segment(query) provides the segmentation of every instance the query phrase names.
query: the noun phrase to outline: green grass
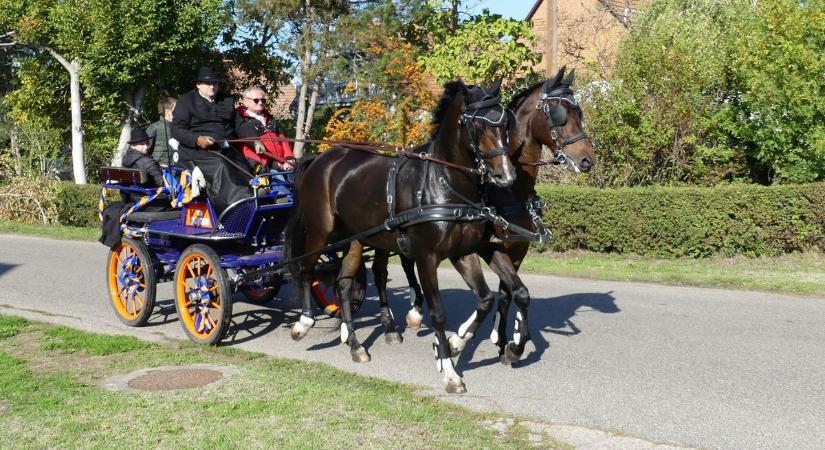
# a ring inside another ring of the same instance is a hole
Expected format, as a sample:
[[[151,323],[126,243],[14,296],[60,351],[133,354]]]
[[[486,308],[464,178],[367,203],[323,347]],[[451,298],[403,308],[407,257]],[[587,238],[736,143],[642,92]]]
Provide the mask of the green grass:
[[[717,257],[707,258],[656,259],[631,255],[603,254],[588,252],[571,251],[563,253],[531,253],[521,267],[526,271],[548,274],[606,280],[635,281],[704,287],[713,287],[755,290],[808,295],[825,295],[825,255],[816,252],[789,254],[777,257],[750,258],[741,256],[730,258]],[[0,233],[17,233],[64,239],[95,241],[99,235],[99,230],[95,228],[35,225],[0,222]],[[398,258],[394,257],[391,261],[399,264]]]
[[[818,253],[789,254],[777,257],[749,258],[745,257],[696,259],[688,258],[670,260],[645,258],[630,255],[600,254],[583,252],[533,254],[527,257],[521,268],[525,271],[604,280],[639,281],[666,284],[745,289],[811,295],[825,295],[825,255]]]
[[[152,345],[130,336],[113,336],[87,333],[65,327],[56,327],[48,330],[44,333],[46,338],[40,347],[45,350],[59,350],[70,353],[83,350],[88,354],[102,356],[148,348]]]
[[[28,321],[22,318],[14,316],[0,316],[0,339],[3,339],[15,336],[28,325]]]
[[[355,375],[320,364],[278,359],[236,350],[224,351],[186,343],[178,345],[136,345],[130,340],[38,324],[19,329],[19,333],[0,342],[0,441],[7,448],[263,448],[528,448],[528,438],[515,420],[510,430],[500,433],[483,425],[501,416],[475,413],[463,408],[415,394],[415,387]],[[240,372],[221,383],[192,390],[165,392],[112,392],[99,387],[108,376],[126,373],[141,368],[204,362],[236,366]],[[100,352],[101,340],[112,339],[111,351]],[[542,448],[564,446],[545,437]],[[72,344],[52,346],[55,341]]]
[[[77,227],[57,225],[31,224],[25,224],[13,222],[0,221],[0,233],[20,234],[46,237],[67,240],[92,241],[97,240],[100,235],[100,228],[94,228]]]

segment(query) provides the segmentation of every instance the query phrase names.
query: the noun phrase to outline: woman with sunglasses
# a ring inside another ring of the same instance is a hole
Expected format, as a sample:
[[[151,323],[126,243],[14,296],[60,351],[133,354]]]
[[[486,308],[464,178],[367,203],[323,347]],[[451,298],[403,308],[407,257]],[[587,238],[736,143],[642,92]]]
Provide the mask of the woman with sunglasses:
[[[294,154],[289,143],[278,139],[285,137],[278,128],[276,120],[272,118],[265,105],[265,96],[263,90],[257,86],[251,86],[243,91],[241,105],[236,108],[236,124],[235,131],[239,138],[261,138],[254,142],[244,143],[240,146],[244,156],[250,165],[260,171],[264,170],[289,171],[294,168]]]

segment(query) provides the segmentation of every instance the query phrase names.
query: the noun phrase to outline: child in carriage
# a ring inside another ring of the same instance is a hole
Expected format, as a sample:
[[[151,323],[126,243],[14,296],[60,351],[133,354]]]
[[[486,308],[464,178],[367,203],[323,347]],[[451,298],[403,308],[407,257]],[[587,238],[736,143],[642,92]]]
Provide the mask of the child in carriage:
[[[278,128],[277,123],[270,114],[265,105],[265,96],[261,87],[253,86],[243,90],[241,105],[236,108],[236,123],[235,130],[238,138],[260,138],[260,140],[241,144],[240,149],[250,166],[255,168],[259,171],[273,170],[278,171],[293,171],[295,158],[289,142],[276,140],[285,137]]]
[[[123,167],[144,170],[151,180],[151,187],[161,187],[165,185],[165,182],[162,170],[158,162],[151,156],[153,150],[152,139],[143,128],[136,128],[131,131],[130,139],[128,142],[129,148],[122,159]]]

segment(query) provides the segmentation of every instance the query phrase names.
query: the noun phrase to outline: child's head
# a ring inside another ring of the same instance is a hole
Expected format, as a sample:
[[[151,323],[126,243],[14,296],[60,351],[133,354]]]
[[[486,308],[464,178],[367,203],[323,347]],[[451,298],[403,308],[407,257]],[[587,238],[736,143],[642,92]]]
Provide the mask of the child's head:
[[[172,113],[176,105],[176,99],[173,97],[163,97],[158,103],[158,110],[160,117],[171,123],[172,120]]]
[[[151,149],[151,139],[144,129],[140,128],[136,128],[131,131],[130,138],[128,142],[130,148],[145,154],[149,154]]]

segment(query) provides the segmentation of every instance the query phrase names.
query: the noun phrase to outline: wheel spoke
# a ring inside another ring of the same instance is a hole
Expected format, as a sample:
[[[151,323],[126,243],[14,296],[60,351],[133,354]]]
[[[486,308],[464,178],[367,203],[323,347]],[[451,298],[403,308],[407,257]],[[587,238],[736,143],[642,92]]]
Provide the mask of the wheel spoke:
[[[185,267],[185,269],[188,274],[188,276],[184,274],[184,278],[187,280],[192,278],[196,278],[194,272],[191,268],[190,264],[186,264]]]
[[[197,259],[197,276],[200,277],[202,272],[202,261],[201,259]]]
[[[145,303],[141,295],[137,293],[135,293],[135,297],[134,295],[136,301],[139,302],[140,308],[142,310]],[[136,308],[135,312],[137,312],[139,310]],[[137,304],[136,302],[136,306],[137,308]]]

